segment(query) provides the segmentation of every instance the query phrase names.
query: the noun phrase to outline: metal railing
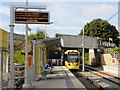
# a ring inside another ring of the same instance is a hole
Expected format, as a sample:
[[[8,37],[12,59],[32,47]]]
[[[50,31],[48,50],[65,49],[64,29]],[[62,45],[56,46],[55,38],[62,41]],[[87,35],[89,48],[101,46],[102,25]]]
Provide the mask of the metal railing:
[[[18,88],[22,87],[22,85],[24,82],[24,70],[25,66],[17,65],[16,64],[14,68],[15,68],[14,76],[15,80],[15,87]]]

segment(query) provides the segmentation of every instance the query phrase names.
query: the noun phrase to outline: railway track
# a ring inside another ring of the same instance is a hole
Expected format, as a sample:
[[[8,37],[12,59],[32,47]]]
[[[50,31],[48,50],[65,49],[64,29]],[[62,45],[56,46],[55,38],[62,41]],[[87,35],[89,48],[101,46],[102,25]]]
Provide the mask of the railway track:
[[[120,86],[120,78],[109,74],[98,70],[96,70],[88,66],[85,66],[85,70],[87,71],[83,72],[78,72],[78,76],[79,75],[83,77],[87,79],[85,80],[87,80],[93,84],[93,85],[99,89],[102,89],[100,88],[105,89],[109,88],[118,89]]]
[[[82,76],[77,73],[79,72],[72,72],[77,79],[86,87],[86,90],[90,90],[93,89],[97,90],[97,87],[95,86],[83,77]]]
[[[118,77],[114,75],[109,74],[99,70],[92,68],[91,66],[85,65],[85,69],[89,69],[89,71],[92,70],[93,71],[97,71],[98,72],[109,76],[120,80],[120,77]]]
[[[120,78],[107,73],[97,70],[94,69],[87,66],[85,66],[85,69],[92,73],[101,77],[105,79],[118,85],[120,85]],[[92,71],[93,70],[95,71]]]

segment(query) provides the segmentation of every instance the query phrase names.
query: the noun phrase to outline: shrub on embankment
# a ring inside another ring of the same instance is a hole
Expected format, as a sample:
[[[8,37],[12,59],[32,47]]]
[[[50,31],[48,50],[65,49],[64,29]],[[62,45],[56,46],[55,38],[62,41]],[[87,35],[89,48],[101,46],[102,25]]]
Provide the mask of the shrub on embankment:
[[[120,48],[117,47],[115,48],[112,49],[120,54]]]

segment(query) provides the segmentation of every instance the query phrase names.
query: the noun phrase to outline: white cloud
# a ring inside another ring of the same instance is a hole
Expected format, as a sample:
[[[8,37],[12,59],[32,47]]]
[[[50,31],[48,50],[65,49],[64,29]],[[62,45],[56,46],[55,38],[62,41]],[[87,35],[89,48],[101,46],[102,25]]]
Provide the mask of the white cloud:
[[[9,7],[1,5],[0,8],[1,8],[0,11],[1,16],[2,14],[5,15],[9,16],[10,15],[10,11]]]
[[[27,0],[30,2],[118,2],[120,0]],[[13,0],[15,1],[11,0],[0,0],[3,2],[26,2],[23,0]]]
[[[119,33],[120,35],[120,27],[117,26],[119,25],[112,24],[115,26]]]
[[[116,28],[118,31],[118,25],[114,25]],[[119,32],[120,32],[120,31],[119,30]]]
[[[8,30],[9,26],[9,22],[8,21],[4,21],[0,20],[0,28],[4,29],[8,31],[10,30]]]
[[[53,25],[46,25],[46,30],[51,30],[47,32],[49,32],[49,35],[51,35],[56,32],[60,33],[77,34],[78,34],[81,29],[81,27],[82,27],[88,22],[92,20],[98,16],[104,17],[103,16],[105,15],[106,19],[107,18],[109,17],[111,13],[114,13],[115,9],[114,5],[110,4],[96,3],[95,4],[87,3],[56,3],[58,1],[56,1],[53,3],[40,3],[41,0],[39,0],[38,3],[34,3],[34,5],[40,5],[45,4],[47,6],[47,10],[50,11],[51,21],[53,21]],[[0,11],[0,14],[5,15],[5,18],[7,14],[8,21],[7,23],[6,19],[1,22],[0,23],[1,24],[0,27],[5,27],[5,29],[7,24],[8,28],[9,28],[8,24],[9,26],[9,6],[7,7],[3,6],[0,6],[0,7],[5,8],[1,10],[3,11]],[[37,28],[45,29],[45,25],[34,24],[30,24],[29,26],[32,30],[32,32],[36,32]],[[15,32],[22,34],[24,33],[25,28],[23,28],[23,24],[19,25],[20,24],[15,24],[16,29]],[[37,0],[32,1],[35,2],[37,2]],[[28,3],[31,5],[32,5],[32,3]],[[107,15],[104,14],[109,14],[109,16]],[[33,0],[29,0],[27,1],[31,1]],[[17,1],[19,0],[15,0]]]
[[[1,3],[0,8],[0,28],[4,29],[9,32],[9,26],[10,22],[9,21],[10,11],[8,7],[7,6],[3,6]]]
[[[112,5],[103,4],[99,4],[101,5],[88,5],[88,7],[85,7],[82,9],[82,13],[87,16],[89,17],[92,16],[92,17],[97,16],[108,14],[112,13],[110,12],[115,12],[115,9],[117,12],[117,8],[116,10]]]

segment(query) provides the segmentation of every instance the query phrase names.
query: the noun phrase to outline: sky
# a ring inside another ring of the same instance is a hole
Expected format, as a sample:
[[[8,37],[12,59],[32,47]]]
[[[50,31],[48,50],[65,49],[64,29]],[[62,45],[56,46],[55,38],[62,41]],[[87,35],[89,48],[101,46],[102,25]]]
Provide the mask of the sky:
[[[53,24],[47,25],[34,24],[30,24],[28,25],[31,29],[31,33],[35,33],[38,29],[44,29],[44,30],[50,37],[54,37],[55,33],[68,34],[74,35],[78,35],[86,23],[88,23],[94,19],[100,18],[104,20],[107,20],[114,14],[118,11],[118,0],[103,0],[99,1],[91,0],[92,1],[88,0],[28,0],[28,5],[46,6],[46,11],[49,11],[50,13],[50,22],[53,22]],[[19,2],[20,0],[2,0],[0,3],[0,28],[1,28],[9,32],[10,32],[9,23],[10,25],[10,5],[25,5],[26,0],[22,0],[23,1]],[[25,25],[23,24],[15,24],[14,32],[20,34],[25,34]],[[111,19],[110,18],[109,23],[116,26],[116,27],[118,31],[118,15],[116,15]],[[29,33],[30,35],[30,32]]]

